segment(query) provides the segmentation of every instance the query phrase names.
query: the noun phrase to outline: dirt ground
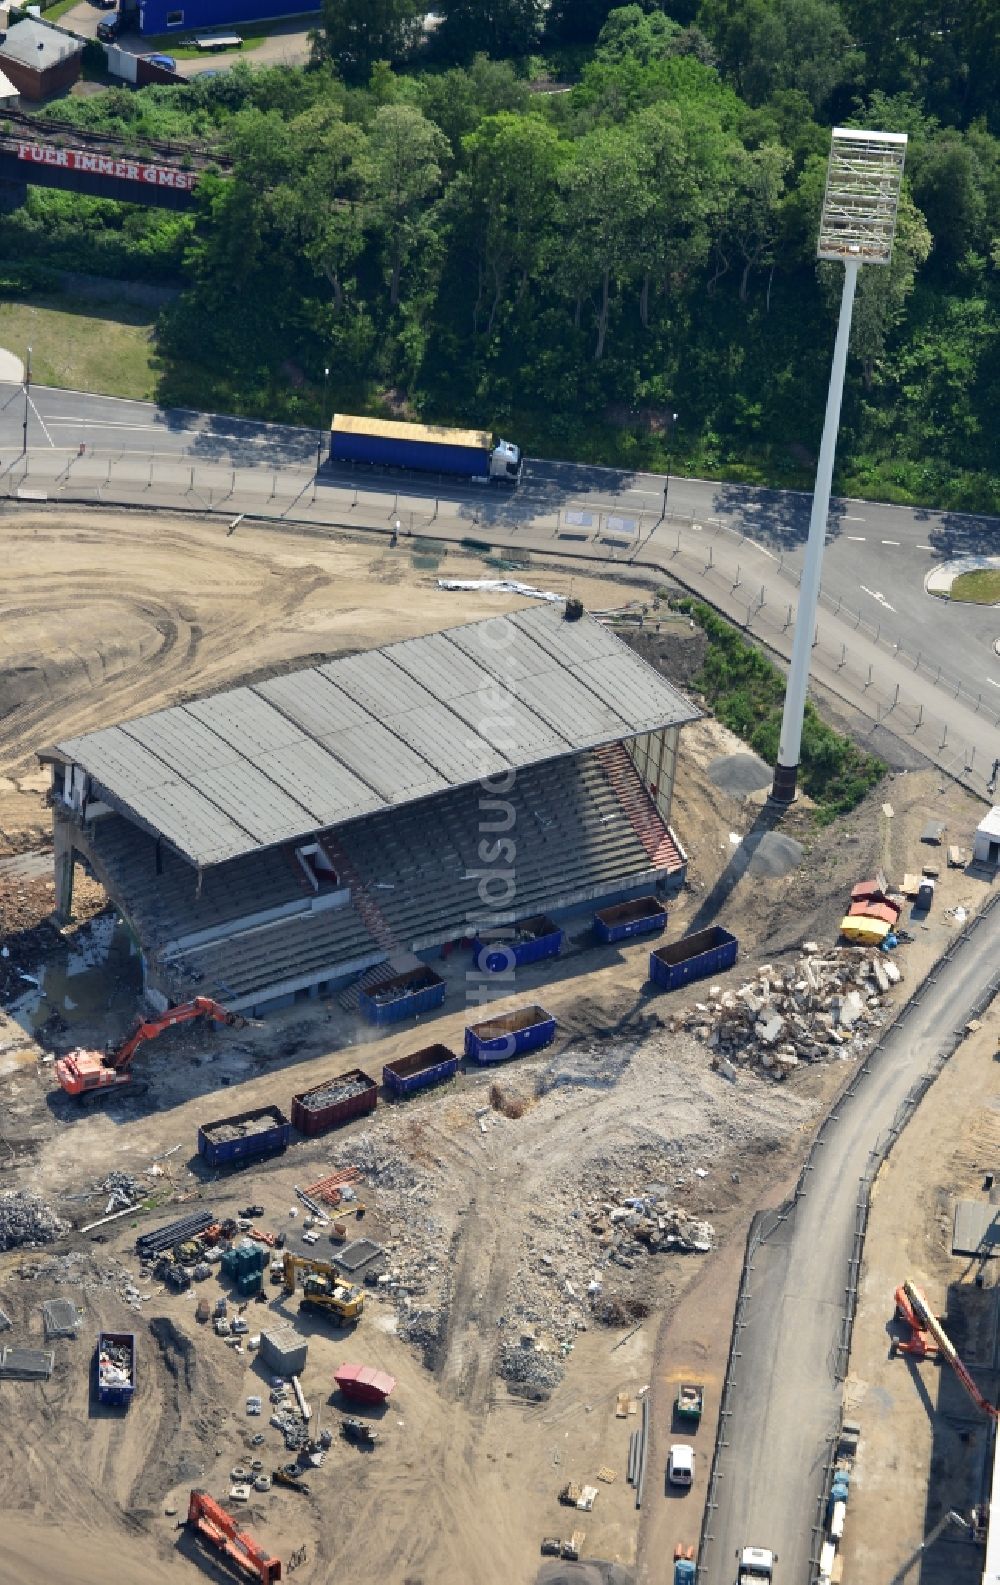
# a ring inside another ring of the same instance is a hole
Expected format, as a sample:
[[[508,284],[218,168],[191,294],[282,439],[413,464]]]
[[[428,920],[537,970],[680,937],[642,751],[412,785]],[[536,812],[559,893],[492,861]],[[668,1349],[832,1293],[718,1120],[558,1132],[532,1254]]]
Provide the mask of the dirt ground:
[[[647,947],[595,948],[574,931],[562,960],[519,977],[518,1001],[541,999],[560,1022],[556,1047],[501,1075],[525,1106],[516,1119],[490,1108],[490,1075],[461,1074],[446,1092],[419,1097],[231,1178],[208,1179],[193,1148],[200,1121],[274,1102],[356,1062],[378,1076],[382,1063],[435,1039],[461,1049],[465,963],[443,963],[451,994],[432,1026],[380,1037],[332,999],[291,1009],[244,1033],[174,1030],[138,1060],[149,1093],[80,1112],[54,1089],[51,1052],[120,1036],[135,1009],[135,969],[105,916],[35,942],[51,903],[51,880],[33,858],[47,825],[33,753],[39,745],[272,668],[380,643],[514,607],[516,600],[439,592],[437,575],[488,576],[482,562],[263,529],[227,538],[220,526],[106,513],[10,518],[0,646],[0,824],[10,861],[0,871],[0,919],[21,970],[40,979],[0,1021],[0,1188],[31,1186],[77,1229],[102,1213],[106,1196],[94,1187],[116,1166],[140,1175],[167,1150],[152,1226],[200,1203],[220,1216],[259,1199],[265,1227],[293,1228],[294,1189],[353,1156],[368,1168],[366,1227],[405,1278],[387,1295],[373,1292],[356,1338],[311,1323],[305,1391],[324,1418],[335,1365],[349,1357],[388,1368],[400,1382],[371,1455],[337,1442],[308,1499],[278,1490],[253,1500],[246,1521],[282,1558],[305,1543],[304,1585],[345,1574],[400,1585],[508,1584],[535,1577],[540,1536],[585,1529],[587,1554],[634,1564],[640,1527],[623,1469],[634,1419],[615,1417],[616,1395],[653,1390],[655,1460],[642,1523],[641,1578],[658,1581],[675,1540],[697,1539],[698,1490],[682,1504],[661,1497],[669,1383],[685,1369],[710,1383],[698,1483],[707,1467],[730,1326],[725,1284],[753,1209],[794,1173],[823,1105],[848,1074],[844,1059],[802,1066],[785,1085],[747,1069],[731,1087],[710,1071],[706,1049],[663,1026],[685,1001],[646,994]],[[103,1582],[110,1548],[124,1575],[156,1582],[194,1573],[189,1543],[175,1527],[192,1483],[222,1495],[252,1431],[265,1430],[268,1466],[279,1459],[279,1436],[242,1410],[261,1373],[193,1320],[194,1298],[143,1285],[139,1315],[120,1296],[137,1274],[131,1216],[88,1236],[74,1230],[52,1248],[0,1255],[0,1301],[19,1340],[40,1338],[40,1302],[61,1293],[85,1310],[78,1340],[59,1343],[50,1383],[0,1383],[0,1460],[8,1472],[0,1582]],[[734,877],[721,920],[740,937],[744,957],[731,980],[810,939],[833,942],[851,883],[883,866],[894,880],[932,855],[917,839],[929,816],[947,821],[946,841],[966,842],[979,816],[973,801],[929,771],[892,777],[851,818],[820,833],[800,805],[784,827],[804,844],[802,863],[785,878],[732,869],[760,802],[727,795],[707,779],[708,765],[742,745],[708,720],[684,730],[672,821],[690,856],[689,885],[671,910],[670,937],[682,935]],[[592,1215],[653,1184],[666,1185],[686,1214],[712,1223],[714,1253],[646,1256],[611,1270],[638,1320],[611,1328],[580,1316],[602,1249]],[[140,1388],[127,1417],[98,1410],[88,1387],[94,1332],[104,1322],[139,1332]],[[957,927],[951,908],[978,906],[985,887],[964,872],[943,870],[934,911],[899,955],[907,994]],[[554,1384],[540,1402],[509,1392],[496,1370],[501,1336],[554,1363]],[[532,581],[580,595],[591,610],[648,598],[640,586],[532,566]],[[615,1471],[590,1514],[569,1514],[555,1499],[566,1479],[593,1481],[602,1465]],[[698,1337],[691,1314],[704,1317],[700,1353],[676,1339]],[[271,1288],[267,1312],[292,1313]]]
[[[846,1405],[848,1415],[860,1422],[862,1432],[842,1550],[845,1582],[892,1579],[949,1508],[965,1516],[990,1493],[991,1429],[945,1364],[890,1356],[891,1336],[906,1334],[893,1321],[895,1287],[909,1277],[924,1291],[980,1387],[994,1402],[1000,1382],[1000,1309],[996,1258],[985,1262],[983,1289],[974,1286],[979,1260],[951,1254],[953,1210],[957,1199],[990,1200],[984,1177],[997,1169],[997,1111],[1000,1106],[1000,1077],[996,1057],[1000,1035],[1000,1012],[995,1004],[979,1031],[964,1041],[926,1097],[876,1181],[867,1238]],[[951,1525],[907,1574],[907,1585],[970,1585],[981,1578],[982,1553],[962,1531]]]

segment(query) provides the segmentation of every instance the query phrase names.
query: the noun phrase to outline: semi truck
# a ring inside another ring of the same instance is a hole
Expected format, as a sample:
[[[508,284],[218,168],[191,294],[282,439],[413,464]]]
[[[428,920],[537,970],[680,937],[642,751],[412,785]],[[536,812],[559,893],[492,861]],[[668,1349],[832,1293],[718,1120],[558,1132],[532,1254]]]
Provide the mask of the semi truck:
[[[520,478],[522,463],[521,449],[510,441],[495,439],[486,431],[458,429],[336,413],[331,422],[330,462],[382,468],[393,468],[486,482],[514,487]]]

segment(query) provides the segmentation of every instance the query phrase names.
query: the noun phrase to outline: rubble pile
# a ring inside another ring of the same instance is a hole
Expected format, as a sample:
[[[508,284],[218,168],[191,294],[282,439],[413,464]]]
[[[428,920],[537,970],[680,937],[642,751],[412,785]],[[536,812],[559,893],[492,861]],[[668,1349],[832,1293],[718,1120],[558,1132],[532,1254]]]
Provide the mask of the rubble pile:
[[[145,1193],[144,1189],[132,1175],[124,1171],[116,1169],[108,1174],[101,1187],[109,1196],[105,1209],[105,1215],[120,1210],[127,1209],[138,1203]]]
[[[752,980],[733,990],[711,985],[706,999],[668,1022],[667,1028],[674,1033],[683,1030],[704,1041],[715,1054],[714,1063],[729,1079],[735,1077],[735,1063],[756,1063],[782,1079],[801,1062],[821,1061],[850,1046],[849,1055],[856,1055],[879,1021],[882,998],[903,978],[900,968],[890,957],[853,948],[834,948],[821,953],[813,943],[807,943],[803,954],[790,967],[763,966]]]
[[[51,1208],[29,1190],[0,1192],[0,1251],[20,1247],[34,1247],[52,1242],[66,1231],[66,1226]]]
[[[335,1165],[357,1165],[367,1184],[378,1190],[379,1214],[388,1230],[384,1242],[384,1267],[377,1279],[375,1288],[392,1302],[396,1312],[398,1334],[431,1357],[441,1337],[446,1318],[449,1228],[435,1211],[440,1204],[442,1214],[454,1214],[456,1184],[445,1174],[445,1162],[422,1149],[419,1135],[397,1140],[385,1125],[377,1125],[343,1142],[333,1153]],[[419,1173],[414,1163],[417,1154],[427,1160],[427,1170]]]

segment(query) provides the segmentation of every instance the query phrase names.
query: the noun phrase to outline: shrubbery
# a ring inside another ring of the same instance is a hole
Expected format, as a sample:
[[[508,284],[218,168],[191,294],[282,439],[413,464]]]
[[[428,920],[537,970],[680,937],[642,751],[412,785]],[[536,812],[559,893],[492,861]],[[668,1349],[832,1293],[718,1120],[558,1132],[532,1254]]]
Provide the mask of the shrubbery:
[[[695,681],[718,719],[746,742],[763,759],[772,765],[777,759],[786,679],[756,646],[746,641],[732,625],[702,602],[684,598],[675,605],[695,619],[707,635],[708,646],[703,666]],[[811,702],[807,700],[803,730],[800,779],[802,787],[815,804],[817,821],[824,825],[855,808],[886,772],[886,766],[823,722]]]

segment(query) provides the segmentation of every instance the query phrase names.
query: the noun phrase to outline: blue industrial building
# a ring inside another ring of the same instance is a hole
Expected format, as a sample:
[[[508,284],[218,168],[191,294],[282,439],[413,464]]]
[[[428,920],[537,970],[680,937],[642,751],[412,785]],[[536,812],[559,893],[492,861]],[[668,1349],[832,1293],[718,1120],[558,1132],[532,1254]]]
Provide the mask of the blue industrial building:
[[[144,36],[158,36],[176,32],[180,34],[218,30],[230,31],[242,25],[264,21],[280,21],[293,17],[316,14],[321,11],[321,0],[139,0],[138,9],[139,32]]]

